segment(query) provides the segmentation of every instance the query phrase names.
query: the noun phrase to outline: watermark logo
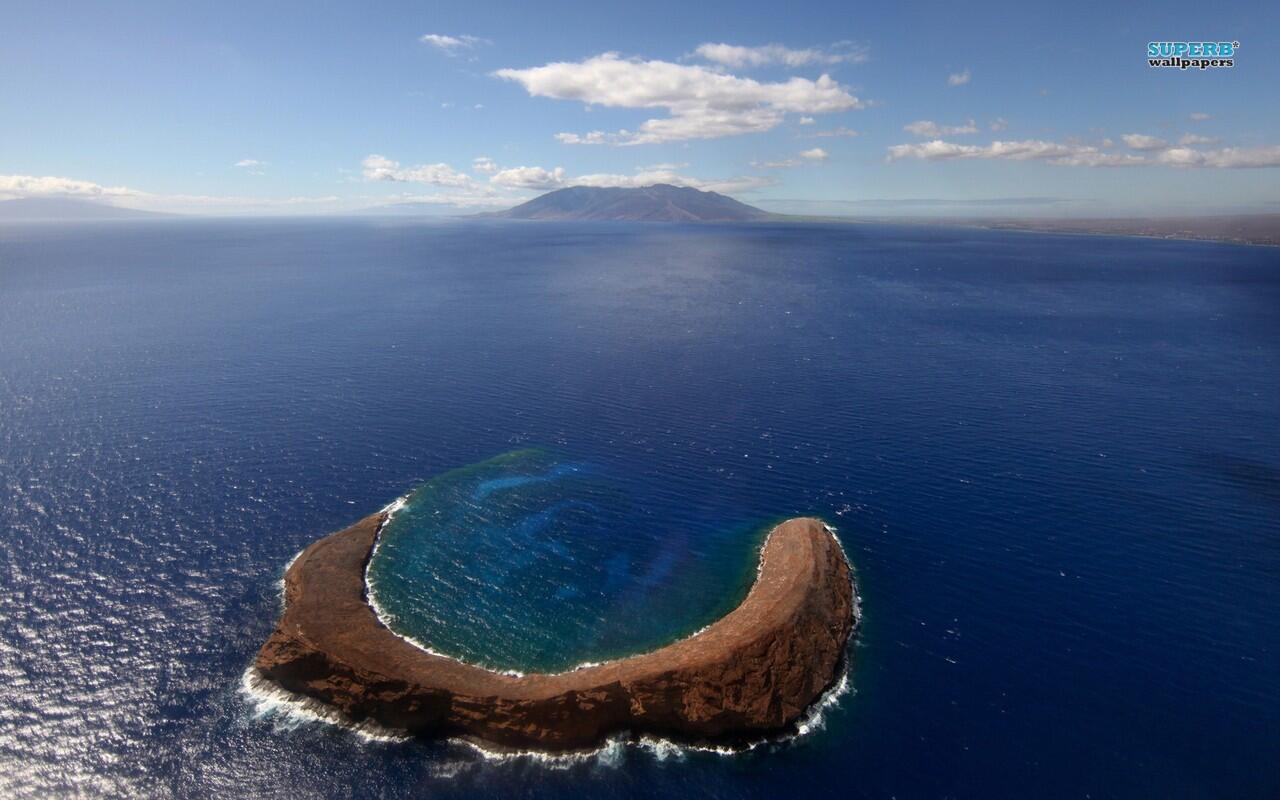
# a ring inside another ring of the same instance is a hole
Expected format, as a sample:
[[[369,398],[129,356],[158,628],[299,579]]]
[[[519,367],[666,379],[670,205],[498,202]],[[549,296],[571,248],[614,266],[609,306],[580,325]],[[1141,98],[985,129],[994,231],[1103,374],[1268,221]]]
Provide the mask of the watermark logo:
[[[1241,47],[1238,41],[1166,41],[1162,42],[1149,42],[1147,46],[1148,65],[1153,68],[1173,68],[1184,70],[1195,68],[1202,70],[1213,68],[1234,68],[1236,51]]]

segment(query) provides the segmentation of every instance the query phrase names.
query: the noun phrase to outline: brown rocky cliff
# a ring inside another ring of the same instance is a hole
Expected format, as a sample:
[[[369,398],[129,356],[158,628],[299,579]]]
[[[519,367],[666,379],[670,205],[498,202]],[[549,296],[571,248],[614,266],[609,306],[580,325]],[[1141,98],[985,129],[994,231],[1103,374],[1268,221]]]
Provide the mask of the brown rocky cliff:
[[[465,735],[508,747],[562,750],[586,748],[617,732],[645,733],[692,741],[735,741],[785,730],[835,681],[854,622],[849,567],[838,544],[819,519],[795,518],[778,525],[765,541],[756,582],[740,606],[696,635],[646,654],[560,674],[505,675],[427,652],[405,641],[382,625],[365,599],[364,571],[384,517],[378,513],[310,545],[286,573],[286,613],[257,656],[256,667],[263,676],[292,691],[324,701],[354,720],[370,720],[423,735]]]

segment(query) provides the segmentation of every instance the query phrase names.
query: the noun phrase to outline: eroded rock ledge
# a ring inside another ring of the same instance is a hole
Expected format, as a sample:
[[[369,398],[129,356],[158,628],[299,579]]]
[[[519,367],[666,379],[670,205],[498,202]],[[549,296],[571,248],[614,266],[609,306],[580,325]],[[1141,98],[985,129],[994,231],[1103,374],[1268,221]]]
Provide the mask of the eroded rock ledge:
[[[427,652],[405,641],[382,625],[366,600],[365,568],[385,516],[380,512],[310,545],[286,572],[286,608],[281,620],[256,657],[258,672],[289,690],[324,701],[354,720],[369,720],[422,735],[466,735],[505,747],[561,751],[591,747],[618,731],[658,735],[689,741],[740,741],[788,729],[835,679],[854,623],[850,570],[840,547],[819,519],[796,517],[775,527],[763,545],[758,578],[741,605],[699,633],[649,653],[560,674],[505,675]]]

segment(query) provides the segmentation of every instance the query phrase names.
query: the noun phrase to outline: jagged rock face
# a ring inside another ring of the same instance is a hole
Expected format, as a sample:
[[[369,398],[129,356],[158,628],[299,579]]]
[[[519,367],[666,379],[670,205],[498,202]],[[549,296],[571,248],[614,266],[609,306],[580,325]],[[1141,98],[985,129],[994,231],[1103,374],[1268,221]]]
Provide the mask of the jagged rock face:
[[[564,750],[587,748],[615,733],[652,734],[692,741],[736,741],[786,729],[832,684],[841,665],[854,623],[850,569],[836,540],[818,519],[794,518],[774,528],[765,543],[756,583],[740,606],[698,634],[649,653],[565,673],[515,676],[497,673],[421,650],[382,626],[366,600],[364,572],[384,516],[378,513],[308,546],[286,573],[286,612],[256,658],[258,672],[287,689],[327,702],[354,720],[370,720],[423,735],[465,735],[506,747]]]

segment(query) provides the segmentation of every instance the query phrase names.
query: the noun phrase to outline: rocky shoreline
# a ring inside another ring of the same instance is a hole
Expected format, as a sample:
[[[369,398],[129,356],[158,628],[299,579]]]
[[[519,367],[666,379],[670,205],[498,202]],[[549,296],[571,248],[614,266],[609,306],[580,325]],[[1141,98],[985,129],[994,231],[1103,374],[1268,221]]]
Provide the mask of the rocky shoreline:
[[[697,634],[651,652],[565,673],[517,675],[499,673],[422,650],[383,626],[366,599],[365,568],[386,515],[380,512],[310,545],[291,565],[285,577],[285,612],[254,662],[260,675],[293,692],[321,700],[355,721],[368,720],[423,736],[467,736],[501,747],[561,751],[590,748],[616,733],[646,734],[693,742],[737,742],[788,730],[838,677],[855,620],[850,568],[838,543],[820,519],[794,518],[775,527],[764,543],[756,581],[741,605]]]

